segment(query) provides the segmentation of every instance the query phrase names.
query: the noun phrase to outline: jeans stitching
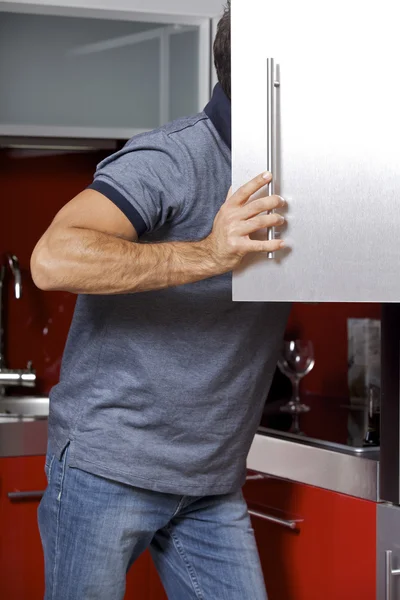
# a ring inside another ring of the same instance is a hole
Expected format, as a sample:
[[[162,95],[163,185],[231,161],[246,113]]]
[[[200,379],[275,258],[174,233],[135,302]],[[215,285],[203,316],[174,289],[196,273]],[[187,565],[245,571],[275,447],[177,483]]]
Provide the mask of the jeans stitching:
[[[198,600],[204,600],[204,597],[200,588],[195,570],[189,561],[186,554],[183,546],[179,539],[173,531],[171,527],[167,526],[166,528],[171,537],[175,548],[182,559],[188,572],[191,583],[196,596]]]
[[[45,470],[48,482],[49,484],[50,482],[52,468],[54,461],[55,455],[53,454],[47,464],[45,464]]]
[[[65,451],[64,456],[62,462],[62,469],[60,483],[60,487],[57,499],[58,504],[57,513],[56,525],[55,544],[54,559],[53,576],[52,587],[51,600],[54,600],[55,596],[56,588],[56,579],[58,563],[59,553],[59,537],[60,523],[61,501],[64,481],[66,468],[68,446]]]

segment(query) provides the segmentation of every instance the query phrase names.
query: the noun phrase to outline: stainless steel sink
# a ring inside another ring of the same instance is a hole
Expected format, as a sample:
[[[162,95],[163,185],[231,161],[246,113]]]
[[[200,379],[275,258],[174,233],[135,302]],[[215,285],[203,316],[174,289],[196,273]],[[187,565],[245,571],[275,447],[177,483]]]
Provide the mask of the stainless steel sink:
[[[20,420],[28,420],[47,419],[49,412],[49,398],[45,396],[7,396],[5,397],[0,397],[0,423],[8,422],[12,422]]]

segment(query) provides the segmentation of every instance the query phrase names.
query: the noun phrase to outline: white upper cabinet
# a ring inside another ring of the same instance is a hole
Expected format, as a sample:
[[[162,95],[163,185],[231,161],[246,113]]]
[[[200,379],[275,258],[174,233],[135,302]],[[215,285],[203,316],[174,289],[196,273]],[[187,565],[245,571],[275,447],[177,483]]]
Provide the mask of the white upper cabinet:
[[[383,0],[379,3],[357,0],[326,3],[319,0],[265,2],[261,0],[233,0],[232,58],[233,144],[233,181],[234,189],[264,170],[271,162],[277,192],[288,200],[287,229],[281,233],[288,246],[272,259],[262,255],[248,257],[234,277],[233,290],[235,300],[266,301],[347,301],[400,302],[400,166],[399,151],[400,129],[400,80],[398,76],[398,29],[397,4],[391,0]],[[267,74],[267,59],[276,60],[269,87]]]
[[[94,11],[98,14],[107,11],[114,13],[126,13],[128,17],[134,13],[151,14],[154,18],[174,15],[183,23],[187,17],[211,18],[221,13],[225,0],[1,0],[0,9],[11,10],[35,11],[46,9],[53,14],[59,11],[71,11],[75,14],[79,11]]]
[[[130,13],[129,18],[119,19],[121,13],[115,12],[106,18],[102,12],[70,15],[60,14],[42,14],[36,6],[36,12],[10,11],[8,5],[5,12],[0,12],[0,136],[19,136],[81,138],[125,139],[141,131],[155,128],[175,118],[196,113],[202,109],[210,97],[211,57],[211,33],[210,20],[186,15],[167,17],[162,21],[159,15],[146,14],[148,21],[139,18],[139,13]]]

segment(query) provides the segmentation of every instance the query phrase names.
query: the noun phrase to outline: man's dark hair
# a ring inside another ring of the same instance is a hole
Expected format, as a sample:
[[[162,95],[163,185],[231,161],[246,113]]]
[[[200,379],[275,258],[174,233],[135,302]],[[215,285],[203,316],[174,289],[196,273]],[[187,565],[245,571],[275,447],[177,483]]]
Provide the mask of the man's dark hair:
[[[228,97],[231,98],[231,2],[228,0],[226,7],[225,5],[224,13],[217,27],[217,32],[214,44],[214,62],[220,84]]]

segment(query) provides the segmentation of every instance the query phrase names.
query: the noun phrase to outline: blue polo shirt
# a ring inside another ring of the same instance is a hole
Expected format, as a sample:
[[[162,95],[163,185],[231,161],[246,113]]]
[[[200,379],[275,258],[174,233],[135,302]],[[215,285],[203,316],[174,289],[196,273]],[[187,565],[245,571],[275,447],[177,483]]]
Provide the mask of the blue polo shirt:
[[[63,359],[60,382],[51,392],[49,427],[50,446],[60,457],[65,446],[70,443],[70,466],[141,488],[183,495],[225,494],[235,491],[244,481],[247,455],[258,424],[272,378],[289,309],[286,304],[232,303],[231,273],[194,283],[159,291],[113,296],[79,296]],[[231,183],[231,155],[230,102],[218,84],[210,103],[201,114],[176,121],[157,130],[134,137],[124,148],[99,164],[91,187],[109,198],[131,221],[138,233],[140,243],[201,240],[210,233],[216,213],[224,202]]]

